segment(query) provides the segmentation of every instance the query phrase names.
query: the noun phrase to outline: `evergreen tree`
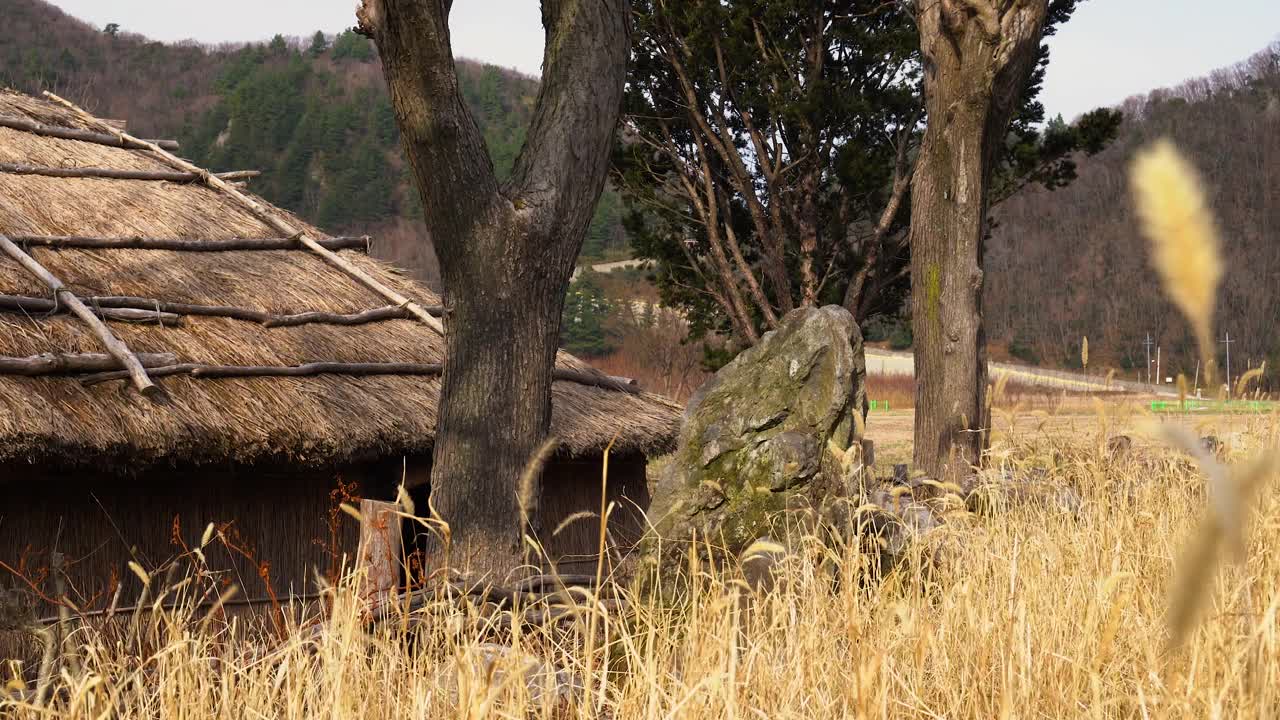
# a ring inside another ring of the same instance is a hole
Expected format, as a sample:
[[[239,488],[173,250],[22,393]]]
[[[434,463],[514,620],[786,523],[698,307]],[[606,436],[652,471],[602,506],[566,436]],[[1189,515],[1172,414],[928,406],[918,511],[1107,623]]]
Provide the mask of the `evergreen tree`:
[[[361,62],[372,61],[376,55],[375,48],[369,40],[350,29],[337,36],[333,44],[332,56],[334,60],[342,60],[346,59]]]
[[[605,355],[616,349],[615,338],[607,325],[613,311],[612,303],[606,298],[594,272],[588,270],[583,272],[570,284],[565,301],[561,324],[561,346],[571,353],[585,357],[597,357]]]
[[[328,48],[328,41],[325,35],[322,31],[317,31],[313,37],[308,52],[313,57],[318,57],[324,53]]]
[[[699,0],[676,4],[647,0],[636,5],[632,71],[625,102],[626,126],[613,177],[628,201],[627,225],[637,256],[654,260],[663,301],[684,310],[695,332],[714,329],[733,335],[740,346],[751,344],[784,313],[800,305],[841,303],[860,320],[898,310],[908,290],[906,233],[912,173],[925,115],[921,89],[922,65],[915,23],[907,5],[876,0]],[[1039,131],[1044,109],[1035,100],[1049,55],[1042,48],[1032,80],[1016,94],[1017,109],[997,175],[998,197],[1031,181],[1055,188],[1074,177],[1073,152],[1103,147],[1119,125],[1119,113],[1102,111],[1065,130]],[[1050,23],[1064,19],[1060,12],[1051,14]]]

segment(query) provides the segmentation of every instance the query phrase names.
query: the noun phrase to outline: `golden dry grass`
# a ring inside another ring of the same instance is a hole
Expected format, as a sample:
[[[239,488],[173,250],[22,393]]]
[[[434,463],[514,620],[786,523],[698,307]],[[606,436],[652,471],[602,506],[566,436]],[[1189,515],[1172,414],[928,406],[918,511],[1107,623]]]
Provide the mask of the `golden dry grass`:
[[[993,402],[996,406],[1012,408],[1016,406],[1025,409],[1033,407],[1056,411],[1077,408],[1091,409],[1093,396],[1102,397],[1113,403],[1117,398],[1142,401],[1148,398],[1133,395],[1110,393],[1100,394],[1065,390],[1051,385],[1037,385],[1020,378],[1010,378],[1005,381],[999,397],[993,398]],[[916,382],[912,375],[904,373],[868,373],[866,381],[868,399],[878,402],[878,409],[882,410],[886,401],[891,410],[906,410],[914,407]]]
[[[693,599],[666,605],[641,602],[631,615],[594,618],[597,653],[586,651],[591,612],[566,634],[535,630],[514,637],[486,634],[450,601],[429,608],[412,643],[396,628],[364,635],[350,588],[339,589],[327,632],[292,629],[259,641],[231,640],[216,623],[199,628],[200,612],[143,617],[133,632],[123,623],[121,645],[83,628],[76,637],[80,666],[58,678],[47,709],[17,702],[0,710],[11,717],[144,718],[434,718],[459,717],[773,718],[1065,718],[1266,718],[1280,713],[1280,503],[1273,485],[1254,511],[1245,562],[1210,580],[1211,608],[1183,647],[1167,651],[1167,596],[1178,553],[1206,512],[1205,481],[1185,458],[1151,441],[1138,443],[1136,457],[1114,461],[1104,456],[1105,438],[1143,419],[1110,414],[1097,417],[1087,430],[1067,435],[1029,415],[996,437],[994,462],[1009,468],[1050,467],[1052,477],[1076,489],[1087,502],[1079,519],[1036,506],[1015,507],[995,517],[953,512],[948,526],[921,547],[941,542],[949,550],[945,564],[926,581],[916,562],[880,581],[868,577],[863,558],[851,549],[810,544],[787,560],[780,589],[743,613],[735,571],[702,573]],[[510,669],[526,654],[561,669],[583,689],[573,707],[537,708]],[[1232,458],[1247,458],[1276,440],[1280,419],[1262,415],[1196,429],[1230,439]],[[488,676],[475,648],[496,639],[520,649]]]
[[[744,601],[738,570],[690,567],[693,591],[671,603],[637,598],[626,615],[609,615],[587,602],[568,630],[495,631],[449,600],[365,634],[351,583],[336,589],[320,632],[295,623],[282,632],[234,632],[189,610],[138,615],[103,632],[81,628],[73,636],[78,652],[34,699],[16,667],[7,689],[27,700],[0,702],[0,714],[22,718],[431,718],[598,717],[621,718],[1270,718],[1280,715],[1280,501],[1262,473],[1245,473],[1280,440],[1280,416],[1251,416],[1195,429],[1229,439],[1225,468],[1203,457],[1210,483],[1187,457],[1149,440],[1119,458],[1107,449],[1110,437],[1144,419],[1098,401],[1092,424],[1076,433],[1063,432],[1047,412],[1021,417],[1011,408],[994,441],[991,466],[1018,474],[1037,467],[1085,500],[1081,512],[1064,513],[1033,502],[979,517],[956,506],[946,525],[918,542],[916,556],[882,579],[871,575],[856,542],[831,545],[810,537],[794,544],[774,591]],[[1144,213],[1168,287],[1204,342],[1216,278],[1197,257],[1217,254],[1198,214],[1191,232],[1173,215],[1200,191],[1181,167],[1138,190],[1157,211]],[[569,700],[534,704],[525,680],[531,667],[558,668]],[[1217,549],[1238,541],[1238,562],[1217,573]],[[492,659],[494,639],[513,649]]]

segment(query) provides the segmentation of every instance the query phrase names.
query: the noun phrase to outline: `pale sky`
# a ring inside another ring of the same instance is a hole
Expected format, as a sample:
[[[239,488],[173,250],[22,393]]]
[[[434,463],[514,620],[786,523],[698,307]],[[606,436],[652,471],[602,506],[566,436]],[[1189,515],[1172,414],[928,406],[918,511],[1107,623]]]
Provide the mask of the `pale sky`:
[[[1128,96],[1172,85],[1244,59],[1280,37],[1280,0],[1087,0],[1051,42],[1053,55],[1042,99],[1050,116],[1061,113],[1069,119],[1093,107],[1118,104]],[[355,0],[66,0],[52,0],[55,5],[95,25],[118,22],[123,29],[164,41],[194,39],[208,43],[265,40],[278,33],[306,37],[321,29],[332,34],[354,24]],[[454,53],[537,75],[540,71],[543,37],[537,0],[455,0],[451,19]]]

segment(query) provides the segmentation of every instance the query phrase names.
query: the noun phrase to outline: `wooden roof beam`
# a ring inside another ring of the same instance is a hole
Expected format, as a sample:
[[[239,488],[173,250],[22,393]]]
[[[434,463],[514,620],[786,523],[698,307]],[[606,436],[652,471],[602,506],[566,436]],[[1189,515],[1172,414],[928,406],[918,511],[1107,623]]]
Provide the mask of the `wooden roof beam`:
[[[221,192],[251,212],[263,222],[285,236],[298,237],[301,242],[333,266],[395,305],[406,308],[416,318],[441,335],[445,334],[444,327],[440,320],[432,316],[418,303],[389,287],[327,248],[268,209],[219,178],[195,165],[175,156],[153,143],[147,143],[111,127],[76,105],[46,90],[45,97],[68,108],[84,121],[97,126],[100,130],[118,135],[122,141],[141,143],[149,150],[180,171],[201,174],[205,183],[210,187]]]
[[[134,145],[112,134],[95,132],[87,130],[46,125],[24,118],[4,115],[0,115],[0,127],[26,132],[45,137],[72,140],[126,149],[145,149],[145,145]],[[179,141],[164,139],[147,141],[165,149],[175,151],[180,148]]]
[[[0,173],[61,178],[86,178],[151,181],[163,181],[181,183],[193,183],[202,181],[204,176],[200,173],[190,172],[132,170],[92,167],[64,167],[40,166],[16,163],[0,163]],[[242,179],[255,176],[259,171],[233,171],[212,175],[217,178]]]
[[[292,250],[309,250],[296,238],[268,238],[196,239],[174,238],[120,237],[17,235],[11,235],[10,239],[24,247],[44,247],[58,249],[117,249],[187,251],[198,252]],[[355,237],[339,237],[317,240],[319,244],[331,250],[361,249],[367,251],[372,241],[368,236]]]
[[[165,325],[178,325],[184,316],[220,317],[257,323],[269,328],[290,327],[314,324],[353,326],[390,320],[414,319],[406,309],[396,306],[388,306],[351,313],[340,313],[321,311],[308,311],[290,314],[278,314],[242,307],[170,302],[152,298],[129,296],[89,296],[82,299],[94,312],[105,319],[132,322],[147,322]],[[56,301],[44,298],[0,294],[0,311],[49,314],[69,310],[66,306],[59,305]],[[425,310],[434,316],[442,315],[443,309],[439,306],[425,306]]]
[[[94,313],[105,320],[140,324],[181,325],[184,319],[180,314],[155,310],[150,307],[139,307],[135,306],[115,308],[99,306],[92,298],[86,298],[85,301]],[[53,299],[0,294],[0,311],[5,311],[21,313],[29,316],[33,314],[46,315],[68,312],[70,308]]]
[[[72,354],[66,353],[49,353],[26,357],[0,357],[0,375],[11,375],[34,376],[76,374],[91,372],[112,371],[119,367],[119,363],[112,355],[91,353]],[[143,366],[150,368],[177,364],[177,355],[170,353],[139,353],[138,357]]]
[[[248,366],[184,363],[153,368],[150,372],[155,377],[182,375],[204,379],[227,378],[284,377],[305,377],[328,374],[355,376],[397,375],[406,376],[434,376],[443,373],[443,365],[436,363],[391,362],[331,362],[323,361],[291,366]],[[606,375],[561,368],[556,368],[553,372],[553,380],[633,394],[642,392],[637,386]],[[108,371],[80,378],[85,387],[111,381],[127,379],[129,375],[124,371]]]
[[[16,261],[32,275],[44,282],[53,292],[56,299],[68,306],[72,313],[85,322],[111,355],[125,368],[125,372],[139,392],[148,397],[155,397],[163,391],[152,382],[138,357],[121,341],[111,331],[98,316],[77,297],[66,288],[60,280],[4,235],[0,233],[0,250]]]

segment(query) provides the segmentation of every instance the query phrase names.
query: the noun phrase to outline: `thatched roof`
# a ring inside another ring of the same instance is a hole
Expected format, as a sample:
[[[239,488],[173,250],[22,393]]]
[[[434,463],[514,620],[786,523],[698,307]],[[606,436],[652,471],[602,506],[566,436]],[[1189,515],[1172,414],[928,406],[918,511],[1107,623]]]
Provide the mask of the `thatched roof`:
[[[123,382],[84,386],[82,374],[33,376],[0,375],[0,462],[120,462],[135,468],[159,462],[285,459],[296,462],[323,463],[430,450],[436,422],[440,377],[420,374],[326,374],[304,377],[203,378],[178,375],[155,380],[166,391],[167,402],[154,403]],[[223,193],[199,183],[48,176],[13,170],[12,166],[173,171],[157,154],[0,126],[0,169],[0,211],[0,233],[23,245],[22,237],[67,236],[208,239],[277,238],[281,235]],[[236,306],[278,315],[317,311],[354,315],[389,303],[306,249],[201,252],[145,249],[77,249],[44,247],[30,241],[23,248],[79,297],[133,296],[194,305]],[[316,362],[373,363],[441,363],[444,338],[416,319],[389,319],[348,326],[321,323],[279,328],[241,319],[187,315],[178,326],[108,322],[109,330],[135,353],[173,353],[180,363],[284,367]],[[553,432],[572,456],[596,454],[618,433],[616,451],[645,453],[668,449],[677,429],[679,407],[657,396],[568,381],[555,382]],[[104,353],[103,342],[75,315],[0,309],[0,360],[45,354]],[[101,129],[61,105],[4,90],[0,95],[0,118],[28,119],[49,127]],[[429,290],[358,250],[342,250],[340,256],[424,307],[440,303]],[[50,288],[8,256],[0,255],[0,295],[52,299]],[[560,369],[594,373],[578,360],[562,353]],[[328,236],[279,210],[279,214],[317,239]]]

